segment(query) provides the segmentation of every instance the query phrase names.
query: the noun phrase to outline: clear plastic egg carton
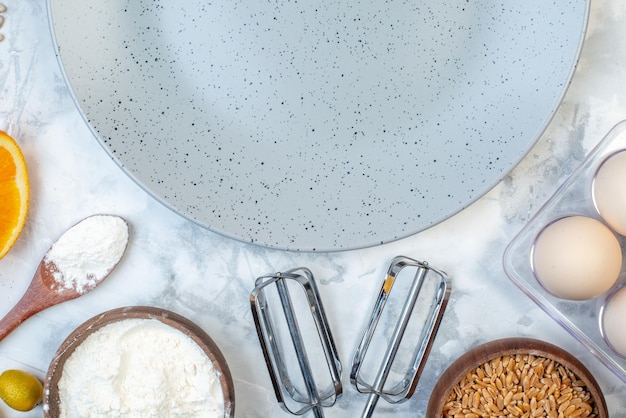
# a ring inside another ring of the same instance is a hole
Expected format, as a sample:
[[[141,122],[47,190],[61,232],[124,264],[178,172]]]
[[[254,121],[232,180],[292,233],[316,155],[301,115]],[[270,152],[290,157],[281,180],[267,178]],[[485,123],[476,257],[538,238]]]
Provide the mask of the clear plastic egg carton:
[[[506,248],[503,259],[504,269],[510,280],[532,300],[585,346],[595,356],[621,379],[626,383],[626,359],[617,353],[604,338],[601,317],[608,299],[618,290],[626,285],[626,256],[623,257],[622,270],[614,286],[608,291],[600,296],[590,300],[576,301],[558,298],[547,291],[535,276],[531,266],[531,252],[535,239],[545,226],[557,219],[570,215],[584,215],[604,222],[594,207],[592,196],[592,182],[596,171],[603,161],[616,152],[626,148],[626,121],[622,121],[613,127],[610,131],[587,156],[580,166],[576,169],[529,221]],[[626,247],[626,238],[616,233],[624,254]],[[620,182],[626,186],[626,179],[619,179]]]

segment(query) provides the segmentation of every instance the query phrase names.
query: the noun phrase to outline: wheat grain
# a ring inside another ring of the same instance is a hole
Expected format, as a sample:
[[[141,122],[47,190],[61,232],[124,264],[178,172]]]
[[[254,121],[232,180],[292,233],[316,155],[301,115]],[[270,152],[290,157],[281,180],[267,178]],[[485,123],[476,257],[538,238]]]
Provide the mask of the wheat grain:
[[[466,374],[450,392],[443,407],[442,418],[457,417],[471,418],[483,416],[547,417],[579,418],[598,417],[597,409],[584,382],[569,369],[556,361],[539,356],[523,354],[499,357],[486,362]]]

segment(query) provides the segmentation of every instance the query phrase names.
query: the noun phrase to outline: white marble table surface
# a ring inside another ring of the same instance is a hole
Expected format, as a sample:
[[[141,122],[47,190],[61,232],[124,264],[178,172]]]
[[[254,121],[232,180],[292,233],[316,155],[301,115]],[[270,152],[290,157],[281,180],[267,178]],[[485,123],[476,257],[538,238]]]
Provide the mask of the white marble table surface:
[[[356,417],[366,400],[350,386],[347,372],[358,335],[389,261],[398,254],[425,260],[451,274],[454,287],[449,307],[417,392],[410,401],[392,407],[380,403],[376,417],[422,417],[437,376],[457,357],[473,346],[501,337],[530,336],[557,344],[579,357],[599,380],[613,417],[626,416],[626,386],[588,353],[586,349],[519,291],[505,276],[501,259],[506,245],[607,131],[626,114],[626,3],[621,0],[592,0],[590,21],[581,60],[568,93],[545,133],[517,168],[485,196],[449,220],[414,236],[378,247],[334,253],[301,253],[272,250],[232,240],[201,228],[161,205],[124,174],[103,150],[80,115],[63,80],[54,55],[44,0],[3,0],[7,8],[0,46],[0,126],[18,140],[27,161],[31,183],[31,206],[26,226],[15,247],[0,262],[0,316],[9,310],[25,290],[43,253],[66,228],[91,213],[110,213],[124,216],[133,228],[129,252],[112,276],[92,293],[37,314],[0,342],[0,369],[22,368],[43,377],[59,344],[78,324],[105,310],[128,305],[153,305],[173,310],[195,321],[215,339],[226,357],[235,381],[237,417],[287,417],[276,404],[255,332],[248,297],[257,276],[298,266],[310,267],[316,277],[344,366],[344,396],[325,414],[329,417]],[[41,405],[29,413],[16,413],[0,403],[0,417],[42,417]]]

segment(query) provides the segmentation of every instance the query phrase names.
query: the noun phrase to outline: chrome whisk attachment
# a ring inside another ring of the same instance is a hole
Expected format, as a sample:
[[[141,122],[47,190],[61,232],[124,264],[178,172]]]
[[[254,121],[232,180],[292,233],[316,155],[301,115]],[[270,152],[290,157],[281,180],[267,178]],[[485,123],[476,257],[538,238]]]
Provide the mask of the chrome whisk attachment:
[[[310,410],[316,418],[323,418],[323,407],[331,407],[342,394],[341,373],[341,364],[313,275],[307,268],[297,268],[285,272],[259,277],[250,296],[251,307],[259,339],[277,400],[286,411],[296,415],[302,415]],[[314,327],[318,333],[312,332]]]
[[[353,386],[361,393],[370,394],[361,417],[371,417],[378,401],[381,397],[388,402],[393,403],[401,402],[411,397],[415,390],[445,310],[451,290],[451,283],[446,274],[433,268],[426,263],[400,256],[392,260],[359,344],[353,357],[350,379]],[[386,310],[391,291],[395,287],[399,287]],[[401,295],[406,293],[406,299],[402,305]]]

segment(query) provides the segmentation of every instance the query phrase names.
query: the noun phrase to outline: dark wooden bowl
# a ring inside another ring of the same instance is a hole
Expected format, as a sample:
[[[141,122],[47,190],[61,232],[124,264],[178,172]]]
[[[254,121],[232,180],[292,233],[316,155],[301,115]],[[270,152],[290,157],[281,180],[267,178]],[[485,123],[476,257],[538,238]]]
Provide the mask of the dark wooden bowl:
[[[579,379],[583,381],[595,404],[600,418],[608,418],[608,411],[605,399],[596,380],[585,366],[576,358],[564,350],[552,344],[534,339],[526,338],[507,338],[486,343],[472,349],[454,361],[442,375],[435,386],[429,400],[426,417],[429,418],[442,417],[443,408],[451,391],[461,380],[468,373],[484,363],[502,356],[520,354],[530,354],[543,357],[557,362],[571,370]]]
[[[108,324],[118,321],[131,318],[148,319],[155,319],[180,331],[191,338],[207,355],[218,373],[224,397],[225,418],[234,418],[235,403],[234,384],[226,361],[216,344],[203,329],[188,319],[180,315],[161,308],[137,306],[113,309],[98,315],[86,321],[77,328],[66,338],[57,351],[48,369],[44,384],[43,410],[45,418],[57,418],[60,413],[59,409],[60,403],[58,388],[58,383],[62,375],[64,364],[72,353],[91,333]]]

